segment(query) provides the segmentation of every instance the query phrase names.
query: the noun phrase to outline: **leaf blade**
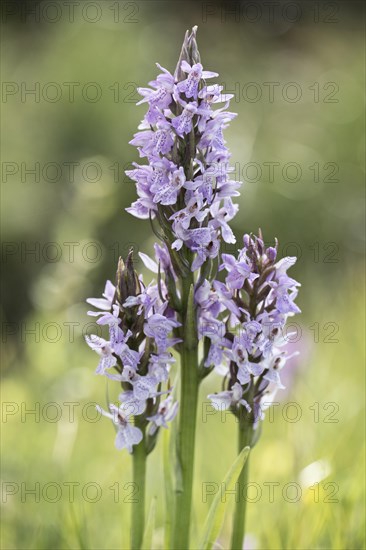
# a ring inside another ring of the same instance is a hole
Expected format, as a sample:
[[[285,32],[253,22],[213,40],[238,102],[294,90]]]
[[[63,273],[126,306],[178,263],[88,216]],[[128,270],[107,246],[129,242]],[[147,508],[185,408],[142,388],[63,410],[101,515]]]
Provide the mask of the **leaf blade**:
[[[155,524],[156,508],[156,496],[152,500],[146,525],[143,536],[142,549],[147,550],[151,550],[152,546],[152,541]]]
[[[220,492],[217,492],[212,503],[206,519],[203,534],[199,546],[200,550],[210,550],[219,534],[222,526],[225,510],[226,502],[222,502]],[[233,488],[236,483],[248,457],[251,448],[247,446],[239,454],[224,478],[223,483],[228,492],[233,490]]]

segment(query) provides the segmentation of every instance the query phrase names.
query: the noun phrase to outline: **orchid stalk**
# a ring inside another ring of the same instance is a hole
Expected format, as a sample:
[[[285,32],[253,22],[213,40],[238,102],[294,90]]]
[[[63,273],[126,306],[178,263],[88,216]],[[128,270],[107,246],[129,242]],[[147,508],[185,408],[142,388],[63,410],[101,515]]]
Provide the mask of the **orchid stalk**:
[[[115,285],[108,281],[102,299],[91,298],[87,301],[98,310],[88,312],[108,328],[108,340],[94,335],[86,337],[88,345],[101,356],[96,373],[118,383],[122,390],[118,397],[119,405],[110,404],[109,411],[98,410],[113,421],[117,431],[115,443],[118,449],[126,449],[133,455],[133,477],[139,489],[140,499],[132,514],[131,548],[141,549],[144,531],[146,459],[156,446],[160,431],[179,414],[176,446],[175,501],[171,548],[188,549],[190,545],[195,439],[199,384],[214,369],[224,375],[224,390],[209,396],[214,407],[229,409],[239,418],[239,452],[256,441],[267,400],[282,386],[279,372],[289,357],[280,348],[285,343],[282,334],[287,317],[300,311],[294,303],[299,284],[287,276],[286,271],[296,260],[290,257],[276,262],[277,246],[267,248],[261,236],[245,235],[237,257],[222,253],[223,242],[233,244],[237,241],[229,224],[239,210],[233,199],[238,196],[241,183],[231,179],[230,155],[222,133],[236,115],[227,110],[233,95],[223,93],[222,86],[206,83],[219,74],[203,70],[196,42],[196,26],[191,31],[186,33],[178,63],[174,75],[159,65],[160,73],[147,87],[138,89],[147,112],[131,142],[136,147],[143,162],[125,173],[135,182],[138,198],[127,210],[132,215],[149,221],[158,241],[154,246],[154,259],[140,252],[144,265],[155,274],[156,280],[145,285],[142,275],[135,272],[132,250],[125,261],[119,260]],[[232,548],[242,548],[244,534],[245,501],[238,501],[234,517]],[[174,401],[175,390],[171,376],[171,367],[179,354],[179,401]],[[239,483],[244,486],[248,470],[247,463],[239,476]]]

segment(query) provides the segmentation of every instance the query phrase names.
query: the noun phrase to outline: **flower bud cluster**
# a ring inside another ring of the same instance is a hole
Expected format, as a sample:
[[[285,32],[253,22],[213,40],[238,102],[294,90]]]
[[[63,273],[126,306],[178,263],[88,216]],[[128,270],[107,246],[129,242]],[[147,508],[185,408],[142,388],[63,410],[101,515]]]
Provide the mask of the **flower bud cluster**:
[[[240,414],[242,406],[252,415],[252,419],[255,424],[263,417],[263,402],[269,403],[278,389],[284,388],[279,373],[291,356],[283,348],[286,343],[284,336],[284,328],[288,317],[300,312],[294,301],[298,293],[299,283],[287,275],[287,271],[296,261],[296,257],[286,257],[277,261],[277,242],[275,247],[266,247],[261,234],[257,237],[245,234],[243,240],[243,248],[238,251],[238,256],[223,254],[219,270],[225,273],[225,282],[205,280],[203,284],[196,292],[196,299],[200,306],[199,321],[199,331],[208,351],[204,366],[211,369],[216,364],[225,378],[223,391],[209,396],[216,407],[230,409],[236,414]]]
[[[88,315],[98,318],[97,323],[108,327],[108,340],[95,335],[86,336],[86,342],[100,357],[96,373],[121,384],[122,390],[119,396],[120,406],[110,405],[110,413],[100,409],[103,414],[111,418],[117,427],[116,445],[118,449],[126,448],[132,453],[132,446],[141,442],[143,438],[142,428],[147,427],[147,452],[152,449],[161,426],[167,427],[166,422],[173,419],[177,411],[177,403],[173,403],[168,380],[170,367],[174,359],[169,349],[180,341],[170,335],[180,324],[165,298],[166,290],[163,283],[145,286],[142,278],[134,270],[131,250],[125,263],[120,258],[116,278],[116,286],[107,281],[102,298],[91,298],[86,301],[99,311],[88,311]],[[133,417],[139,417],[137,426],[132,426],[130,422]]]
[[[148,88],[137,89],[143,98],[139,103],[147,103],[148,110],[133,139],[130,143],[138,148],[140,157],[147,159],[148,164],[135,164],[135,168],[126,172],[129,177],[136,182],[138,198],[127,211],[139,218],[156,219],[163,238],[175,252],[172,258],[179,264],[185,264],[184,247],[188,249],[195,257],[189,268],[195,272],[205,263],[217,257],[220,249],[220,242],[235,243],[235,238],[228,223],[237,213],[238,207],[232,203],[232,197],[238,196],[239,182],[230,179],[229,153],[222,133],[236,114],[227,111],[232,95],[222,93],[223,86],[206,83],[211,79],[217,77],[217,73],[204,70],[200,62],[195,39],[196,29],[192,33],[186,36],[180,60],[174,75],[159,65],[161,72]]]

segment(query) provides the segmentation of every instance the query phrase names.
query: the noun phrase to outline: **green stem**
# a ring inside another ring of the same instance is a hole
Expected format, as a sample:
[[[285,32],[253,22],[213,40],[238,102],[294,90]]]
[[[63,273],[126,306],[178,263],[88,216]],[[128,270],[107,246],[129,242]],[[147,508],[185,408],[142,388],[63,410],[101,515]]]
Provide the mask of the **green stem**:
[[[180,470],[180,482],[177,487],[176,494],[173,541],[173,548],[187,550],[189,546],[190,524],[192,500],[194,465],[195,436],[199,386],[198,355],[198,342],[194,317],[189,300],[193,301],[193,295],[189,294],[193,280],[190,276],[183,283],[183,296],[184,312],[181,320],[184,330],[184,339],[182,343],[181,360],[181,377],[180,408],[177,449],[178,457],[178,466]]]
[[[249,455],[238,479],[239,495],[239,500],[236,502],[235,507],[231,545],[231,550],[242,550],[245,531],[246,507],[246,487],[248,479],[249,461]],[[241,419],[239,423],[238,436],[238,454],[246,446],[251,444],[252,434],[252,427],[248,420],[248,414],[245,419]]]
[[[146,468],[146,461],[147,457],[145,445],[145,435],[144,438],[139,445],[134,446],[132,458],[133,458],[133,481],[134,485],[137,489],[137,501],[132,504],[131,544],[131,549],[136,550],[140,550],[142,543],[144,533],[145,515],[145,490]]]

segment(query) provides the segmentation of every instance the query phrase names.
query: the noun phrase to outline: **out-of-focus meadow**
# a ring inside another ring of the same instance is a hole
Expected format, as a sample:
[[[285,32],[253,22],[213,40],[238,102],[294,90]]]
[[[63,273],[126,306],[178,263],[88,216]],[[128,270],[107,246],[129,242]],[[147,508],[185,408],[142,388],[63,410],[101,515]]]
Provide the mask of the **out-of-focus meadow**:
[[[128,143],[145,111],[136,105],[136,89],[156,76],[155,61],[173,71],[186,28],[199,24],[198,39],[204,68],[219,72],[226,89],[237,95],[230,108],[239,114],[226,134],[238,175],[243,181],[239,214],[232,223],[237,236],[262,228],[266,242],[278,236],[281,254],[300,256],[292,275],[303,283],[298,301],[303,313],[295,322],[292,348],[302,351],[289,367],[288,387],[263,425],[262,437],[251,458],[247,547],[262,549],[363,549],[364,538],[364,292],[362,255],[364,244],[364,130],[363,121],[364,49],[362,3],[295,3],[301,11],[275,8],[273,21],[264,1],[255,12],[235,2],[236,13],[226,13],[220,3],[116,2],[76,2],[72,18],[66,3],[42,2],[39,16],[29,13],[25,22],[21,10],[37,3],[4,3],[2,38],[2,130],[3,285],[2,316],[3,367],[2,388],[2,549],[128,548],[129,530],[131,463],[129,455],[113,449],[113,429],[107,420],[95,422],[92,403],[106,404],[106,381],[94,375],[97,358],[84,343],[82,333],[89,330],[85,298],[102,294],[105,280],[114,276],[118,255],[125,255],[131,245],[138,251],[151,252],[154,239],[148,222],[138,221],[123,211],[135,197],[134,186],[122,173],[138,155]],[[194,535],[199,533],[217,486],[235,458],[237,433],[232,418],[205,414],[206,394],[219,389],[220,379],[214,375],[204,382],[197,440]],[[163,548],[164,506],[162,441],[149,459],[148,492],[158,498],[154,548]],[[231,502],[219,543],[226,549],[231,526]]]

